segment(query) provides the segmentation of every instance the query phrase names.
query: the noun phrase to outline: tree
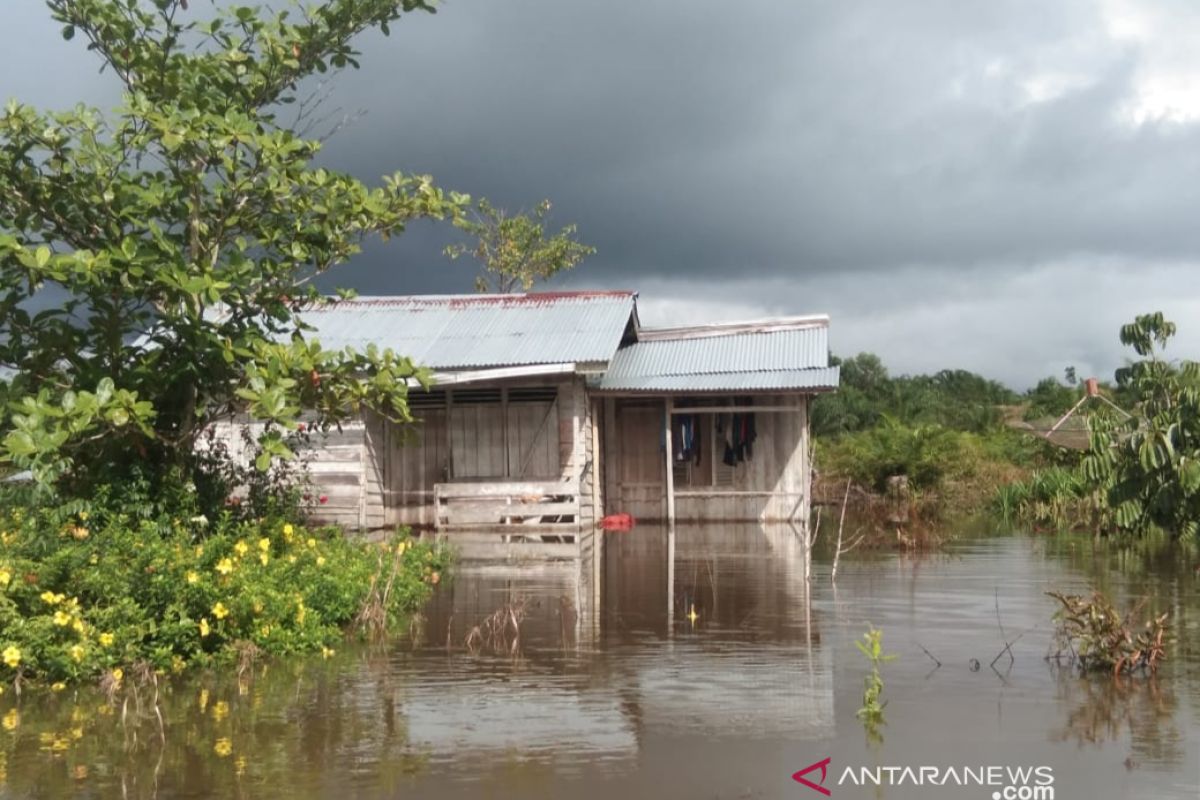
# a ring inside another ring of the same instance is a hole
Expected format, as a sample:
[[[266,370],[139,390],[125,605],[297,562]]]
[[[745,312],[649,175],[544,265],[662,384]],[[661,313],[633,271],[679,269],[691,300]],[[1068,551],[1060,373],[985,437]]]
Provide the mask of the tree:
[[[479,262],[481,270],[475,281],[476,292],[510,293],[519,288],[528,291],[539,281],[544,281],[563,271],[571,269],[596,250],[575,240],[576,225],[568,225],[555,234],[547,236],[545,229],[551,205],[549,199],[539,203],[532,214],[509,214],[482,198],[471,214],[460,216],[454,223],[472,238],[474,242],[449,245],[444,253],[453,260],[469,254]]]
[[[1133,414],[1127,417],[1106,413],[1096,414],[1089,420],[1092,431],[1091,447],[1080,468],[1088,491],[1100,494],[1111,514],[1112,523],[1118,531],[1137,534],[1156,529],[1191,539],[1200,531],[1200,364],[1187,360],[1172,362],[1162,357],[1162,351],[1176,332],[1176,326],[1160,313],[1142,315],[1121,328],[1120,339],[1141,358],[1116,371],[1117,384],[1137,400]]]
[[[312,73],[358,65],[352,40],[368,28],[387,28],[407,12],[434,10],[423,0],[332,0],[302,10],[230,5],[200,15],[183,0],[48,0],[65,39],[82,38],[123,85],[123,104],[107,116],[86,107],[50,114],[12,100],[0,117],[0,366],[16,370],[1,394],[8,401],[0,416],[4,459],[33,470],[39,482],[76,488],[144,464],[159,474],[190,466],[197,436],[212,421],[239,409],[266,423],[258,466],[291,455],[284,438],[306,412],[325,428],[369,408],[399,420],[407,419],[407,381],[423,377],[409,359],[388,351],[324,350],[299,315],[307,305],[326,302],[311,282],[357,252],[364,237],[397,235],[412,219],[456,217],[469,198],[443,194],[427,176],[390,175],[373,189],[348,175],[312,166],[321,143],[303,138],[282,116]],[[60,304],[35,312],[47,296],[63,298]]]

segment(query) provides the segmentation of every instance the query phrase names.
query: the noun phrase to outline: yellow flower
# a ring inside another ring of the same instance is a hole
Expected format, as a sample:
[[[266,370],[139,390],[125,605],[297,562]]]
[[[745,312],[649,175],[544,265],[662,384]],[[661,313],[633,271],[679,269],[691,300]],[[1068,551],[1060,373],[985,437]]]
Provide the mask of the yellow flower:
[[[270,539],[266,537],[262,537],[258,543],[258,547],[260,550],[265,552],[269,550],[271,545]]]
[[[54,624],[63,627],[68,626],[71,622],[71,615],[61,610],[54,612],[53,619]]]
[[[82,661],[84,654],[84,649],[80,644],[76,644],[71,647],[69,651],[72,659],[77,663]]]
[[[115,682],[120,683],[123,679],[123,669],[119,668],[114,668],[111,672],[112,677]]]
[[[89,513],[86,510],[79,512],[78,516],[80,520],[86,522],[89,517]]]
[[[201,712],[203,713],[206,709],[209,697],[209,693],[207,688],[202,688],[198,697],[198,705]]]
[[[188,584],[196,584],[200,578],[199,574],[196,571],[190,570],[186,574],[185,579]]]
[[[8,570],[0,569],[0,588],[7,587],[11,580],[11,574]]]
[[[294,527],[291,523],[287,523],[282,527],[282,532],[285,537],[291,537],[294,533]]]
[[[224,606],[222,602],[218,601],[212,608],[211,611],[218,620],[222,620],[229,614],[229,610]]]
[[[8,646],[3,652],[3,659],[5,664],[9,667],[14,669],[21,663],[21,653],[20,649],[14,646]]]
[[[260,630],[261,634],[264,638],[269,637],[271,630],[271,625],[263,625]]]
[[[85,629],[85,624],[81,618],[75,617],[72,622],[72,628],[78,633],[82,634]]]
[[[176,654],[172,656],[171,671],[177,674],[183,672],[186,667],[186,661],[180,656]]]
[[[325,564],[326,560],[324,556],[318,556],[316,559],[317,566],[322,566]]]
[[[55,682],[50,687],[53,692],[59,692],[63,691],[66,687],[65,683],[61,682]]]
[[[114,635],[110,632],[104,632],[100,634],[99,639],[100,644],[104,647],[111,647],[115,640]]]
[[[268,565],[269,561],[269,556],[267,552],[263,552],[259,554],[259,559],[262,565],[264,566]]]
[[[89,535],[89,530],[85,527],[79,526],[75,526],[72,530],[73,537],[78,540],[85,540]]]
[[[20,713],[14,708],[9,710],[3,718],[2,724],[5,730],[12,731],[16,729],[20,724]]]
[[[54,592],[47,590],[40,595],[40,599],[49,605],[56,605],[64,599],[64,596],[60,594],[55,594]]]
[[[226,737],[219,738],[214,745],[214,751],[217,756],[222,757],[228,757],[232,752],[232,744],[230,739]]]
[[[231,559],[227,558],[220,559],[215,568],[220,574],[227,575],[234,569]]]
[[[214,704],[212,712],[213,716],[216,721],[220,721],[228,715],[229,710],[229,706],[227,702],[222,700]]]
[[[294,555],[289,555],[287,558],[288,563],[291,564],[295,564],[298,558]]]
[[[306,543],[309,548],[316,548],[316,540],[312,537],[308,538]]]
[[[239,556],[244,556],[248,552],[249,548],[244,540],[239,540],[234,547],[235,550]]]
[[[199,623],[199,628],[200,634],[202,638],[208,636],[210,632],[210,627],[207,618],[202,618]]]
[[[204,552],[204,545],[197,545],[194,550],[196,557],[202,556]]]
[[[321,649],[323,657],[327,659],[333,656],[337,652],[333,649],[322,645],[322,649]]]

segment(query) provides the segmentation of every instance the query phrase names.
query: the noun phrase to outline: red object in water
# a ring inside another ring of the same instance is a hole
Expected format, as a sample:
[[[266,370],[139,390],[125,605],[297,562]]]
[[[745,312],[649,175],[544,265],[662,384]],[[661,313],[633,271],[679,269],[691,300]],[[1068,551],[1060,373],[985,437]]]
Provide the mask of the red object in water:
[[[634,527],[635,521],[631,514],[625,513],[618,513],[603,517],[601,521],[601,527],[607,531],[629,531]]]

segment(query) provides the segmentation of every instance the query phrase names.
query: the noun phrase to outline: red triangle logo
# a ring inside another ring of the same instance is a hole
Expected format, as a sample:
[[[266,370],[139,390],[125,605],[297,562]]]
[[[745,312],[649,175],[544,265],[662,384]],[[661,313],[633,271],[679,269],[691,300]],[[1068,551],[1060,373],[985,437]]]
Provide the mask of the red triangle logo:
[[[832,791],[822,786],[827,776],[827,769],[831,761],[830,757],[812,764],[799,771],[793,773],[792,779],[826,796],[830,796]],[[803,777],[818,769],[820,770],[820,779],[818,783],[814,783],[805,777]]]

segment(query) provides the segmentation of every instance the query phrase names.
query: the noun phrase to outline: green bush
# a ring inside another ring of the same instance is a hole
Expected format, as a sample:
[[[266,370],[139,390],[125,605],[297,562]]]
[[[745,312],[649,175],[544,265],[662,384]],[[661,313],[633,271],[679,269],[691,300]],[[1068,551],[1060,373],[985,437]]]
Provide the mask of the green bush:
[[[835,474],[849,478],[860,484],[879,491],[885,490],[888,477],[899,475],[907,476],[912,487],[918,489],[935,488],[947,473],[961,468],[964,453],[961,443],[963,435],[938,425],[907,425],[885,416],[879,425],[869,430],[846,435],[821,445],[822,466]]]
[[[242,518],[232,507],[210,519],[186,503],[173,501],[174,512],[129,490],[103,489],[94,501],[34,502],[28,497],[8,497],[0,514],[0,679],[51,683],[119,676],[132,665],[147,665],[159,671],[179,671],[190,665],[227,661],[246,651],[279,654],[330,648],[376,594],[376,583],[391,584],[380,610],[391,623],[422,604],[446,567],[447,553],[409,540],[405,533],[372,545],[350,540],[337,528],[305,529],[297,519],[278,513],[254,519]]]

